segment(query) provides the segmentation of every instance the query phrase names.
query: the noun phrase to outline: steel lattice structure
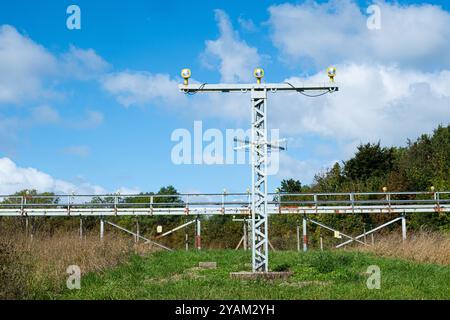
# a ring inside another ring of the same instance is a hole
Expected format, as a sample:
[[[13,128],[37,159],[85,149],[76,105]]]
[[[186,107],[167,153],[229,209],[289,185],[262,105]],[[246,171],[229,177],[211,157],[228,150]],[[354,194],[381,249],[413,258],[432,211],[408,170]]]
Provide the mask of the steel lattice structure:
[[[251,94],[252,104],[251,156],[252,176],[252,251],[253,271],[268,271],[268,241],[267,182],[267,160],[268,154],[266,112],[267,91],[265,89],[260,91],[252,90]]]
[[[277,148],[277,142],[269,142],[267,134],[267,92],[275,93],[278,91],[291,91],[303,93],[306,91],[321,91],[321,94],[338,91],[338,87],[332,80],[328,83],[318,84],[313,84],[303,83],[294,85],[290,83],[261,83],[261,79],[265,72],[261,69],[255,69],[255,76],[257,79],[257,83],[249,84],[188,84],[188,80],[190,76],[190,69],[183,69],[182,74],[185,80],[184,84],[179,86],[180,91],[189,94],[194,94],[200,92],[240,92],[242,93],[251,92],[251,109],[252,113],[251,122],[251,140],[248,146],[251,152],[252,186],[251,198],[252,202],[251,208],[252,222],[252,260],[253,272],[267,272],[269,263],[268,258],[268,214],[267,204],[268,200],[267,180],[268,148]]]

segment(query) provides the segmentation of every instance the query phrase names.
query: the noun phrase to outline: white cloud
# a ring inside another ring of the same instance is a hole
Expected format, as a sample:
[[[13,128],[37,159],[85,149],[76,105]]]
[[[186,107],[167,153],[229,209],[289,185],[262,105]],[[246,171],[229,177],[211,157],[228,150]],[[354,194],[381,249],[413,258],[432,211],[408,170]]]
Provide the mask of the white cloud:
[[[4,152],[11,151],[15,150],[15,145],[16,147],[18,139],[17,132],[17,128],[20,126],[21,122],[17,117],[5,117],[0,114],[0,149]]]
[[[88,146],[80,145],[78,146],[71,146],[67,147],[62,150],[64,154],[71,155],[82,157],[87,157],[90,153],[90,149]]]
[[[20,142],[19,138],[21,133],[28,129],[41,126],[51,125],[71,129],[92,129],[96,128],[102,124],[104,117],[102,113],[95,111],[87,110],[83,116],[74,119],[62,117],[57,110],[48,105],[44,105],[30,109],[29,115],[23,116],[4,116],[0,113],[0,151],[13,155]]]
[[[95,128],[99,126],[103,123],[104,119],[104,117],[103,113],[96,111],[91,110],[87,110],[82,118],[77,120],[66,120],[65,125],[66,126],[70,128],[81,129],[91,129]]]
[[[57,179],[46,173],[31,167],[19,167],[9,158],[3,157],[5,158],[0,158],[0,195],[9,195],[25,189],[34,189],[40,192],[52,192],[56,194],[72,194],[95,195],[114,193],[118,191],[122,194],[136,194],[140,192],[139,188],[135,187],[133,188],[121,187],[114,191],[109,191],[101,186],[90,183],[79,177],[76,178],[77,182],[74,183],[63,180]]]
[[[116,194],[118,192],[123,195],[135,195],[140,193],[141,192],[140,188],[136,187],[129,188],[127,187],[121,187],[116,190]]]
[[[20,34],[14,27],[8,25],[0,26],[0,103],[17,103],[27,99],[31,99],[44,96],[50,93],[44,84],[47,77],[56,74],[57,70],[57,61],[54,56],[43,47],[37,44],[27,37]]]
[[[126,107],[133,105],[143,105],[157,101],[177,103],[182,95],[178,92],[178,85],[180,82],[170,78],[170,76],[166,74],[151,74],[147,72],[139,72],[125,71],[123,72],[113,73],[105,76],[102,81],[103,87],[110,93],[116,96],[118,102]]]
[[[220,94],[200,94],[186,98],[178,89],[178,85],[182,82],[177,78],[172,78],[166,74],[154,74],[142,71],[124,71],[105,75],[102,79],[102,85],[106,91],[115,96],[118,102],[126,107],[134,105],[144,105],[154,103],[161,103],[170,108],[175,108],[177,112],[204,117],[213,117],[225,115],[234,119],[248,118],[250,114],[247,95],[235,94],[226,95]],[[229,18],[222,10],[216,10],[215,14],[220,34],[219,39],[206,41],[206,47],[202,55],[203,62],[213,68],[218,67],[223,82],[248,81],[253,81],[253,69],[260,64],[262,59],[256,48],[249,46],[246,42],[241,40],[237,32],[233,28]],[[191,79],[192,83],[196,83],[195,79]],[[188,107],[183,110],[179,107]]]
[[[95,128],[99,126],[103,123],[104,119],[103,113],[97,111],[91,110],[85,110],[84,115],[78,118],[66,118],[61,115],[56,109],[48,105],[43,105],[32,109],[29,117],[21,119],[20,124],[21,128],[32,127],[37,125],[41,125],[50,124],[59,125],[67,128],[76,129],[91,129]],[[15,128],[19,130],[19,127]]]
[[[92,49],[81,49],[74,46],[70,46],[69,51],[61,56],[61,61],[65,75],[69,78],[73,78],[83,80],[94,79],[98,77],[102,74],[109,68],[109,64]]]
[[[345,64],[338,67],[339,92],[316,98],[308,98],[296,93],[290,94],[283,94],[279,93],[271,97],[272,114],[271,119],[273,126],[291,134],[313,133],[334,138],[338,141],[349,143],[355,146],[355,141],[376,141],[380,139],[385,144],[403,144],[407,138],[413,138],[422,133],[429,132],[440,123],[447,124],[450,118],[450,71],[430,72],[429,73],[379,65]],[[295,77],[286,80],[292,83],[303,81],[318,82],[325,77],[321,72],[306,79]]]
[[[203,61],[206,65],[211,67],[216,65],[216,60],[218,60],[219,70],[221,74],[221,80],[224,82],[240,82],[253,81],[253,69],[258,66],[262,61],[261,57],[257,49],[248,45],[245,41],[241,40],[237,32],[234,30],[229,18],[225,12],[221,10],[216,10],[215,14],[220,33],[218,40],[210,40],[206,41],[206,47],[202,57]]]
[[[241,28],[245,31],[251,33],[258,31],[258,29],[252,19],[247,19],[241,16],[238,18],[238,22]]]
[[[47,105],[43,105],[32,109],[31,113],[31,117],[30,121],[33,123],[40,124],[55,124],[60,122],[61,120],[59,113],[54,109],[51,107]]]
[[[291,178],[300,180],[303,183],[308,183],[312,182],[315,175],[316,174],[321,171],[332,165],[335,161],[332,162],[328,161],[324,162],[323,160],[317,159],[299,160],[292,157],[288,154],[284,152],[280,152],[280,159],[279,170],[275,177],[282,179],[287,179]]]
[[[18,167],[10,158],[0,158],[0,194],[8,195],[24,189],[35,189],[41,192],[53,192],[59,194],[69,194],[73,192],[80,194],[100,194],[105,193],[105,189],[99,186],[88,183],[83,183],[78,185],[62,180],[56,179],[49,175],[34,168],[28,168]]]
[[[325,3],[306,2],[298,5],[288,4],[275,5],[269,8],[270,17],[269,24],[272,30],[272,39],[274,43],[280,50],[282,57],[289,63],[301,63],[305,65],[312,63],[322,69],[330,64],[346,62],[363,63],[376,62],[386,64],[396,63],[400,65],[419,67],[423,69],[450,66],[450,56],[442,53],[450,51],[450,13],[435,5],[424,4],[418,5],[409,5],[389,4],[382,1],[377,1],[381,14],[381,30],[369,30],[366,23],[368,16],[365,6],[361,8],[352,0],[333,0]]]
[[[18,104],[24,102],[52,98],[60,95],[55,85],[64,80],[87,80],[100,75],[109,65],[91,49],[85,50],[71,46],[68,52],[64,53],[60,56],[52,53],[48,50],[25,35],[18,32],[13,26],[5,25],[0,25],[0,105],[5,103]]]

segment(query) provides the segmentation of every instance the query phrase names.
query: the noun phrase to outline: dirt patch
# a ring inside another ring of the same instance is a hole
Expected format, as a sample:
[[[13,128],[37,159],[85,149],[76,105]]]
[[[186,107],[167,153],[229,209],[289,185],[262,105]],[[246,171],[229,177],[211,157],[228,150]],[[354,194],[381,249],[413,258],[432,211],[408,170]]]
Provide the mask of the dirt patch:
[[[287,280],[293,273],[289,271],[284,271],[280,272],[234,272],[230,273],[230,277],[233,279],[248,280],[256,280],[260,279],[265,280],[275,280],[280,279]]]

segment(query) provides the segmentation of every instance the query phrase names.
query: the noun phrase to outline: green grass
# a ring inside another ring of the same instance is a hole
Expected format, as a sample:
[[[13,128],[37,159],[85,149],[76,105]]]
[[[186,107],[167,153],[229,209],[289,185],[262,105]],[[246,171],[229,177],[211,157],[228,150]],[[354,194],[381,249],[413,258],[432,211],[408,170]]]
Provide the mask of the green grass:
[[[450,299],[450,266],[422,264],[396,259],[379,257],[365,253],[341,251],[311,251],[307,253],[287,252],[277,252],[270,254],[271,270],[283,270],[287,268],[295,273],[289,281],[253,281],[231,280],[228,273],[236,271],[250,271],[250,252],[227,250],[207,250],[199,252],[194,251],[158,252],[144,257],[133,256],[128,263],[99,274],[92,273],[83,276],[80,290],[65,291],[51,297],[57,299]],[[381,289],[369,290],[366,285],[368,275],[364,273],[369,265],[378,265],[381,270]],[[196,269],[199,261],[217,261],[218,269]]]

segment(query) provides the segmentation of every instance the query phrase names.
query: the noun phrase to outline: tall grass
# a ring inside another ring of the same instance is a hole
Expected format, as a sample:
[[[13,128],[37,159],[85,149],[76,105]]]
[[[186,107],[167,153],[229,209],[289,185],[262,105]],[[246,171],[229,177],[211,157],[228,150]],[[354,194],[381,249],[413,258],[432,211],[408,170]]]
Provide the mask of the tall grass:
[[[374,254],[391,257],[402,258],[419,262],[432,263],[446,265],[450,265],[450,235],[446,235],[438,232],[423,232],[408,233],[407,240],[403,241],[400,235],[396,234],[387,234],[377,240],[373,246],[360,246],[355,249],[357,250],[375,253]]]
[[[76,265],[80,267],[82,274],[93,272],[99,272],[128,261],[131,254],[145,252],[152,249],[143,243],[136,245],[132,239],[118,234],[110,233],[103,241],[99,240],[98,234],[89,234],[82,239],[75,233],[63,232],[51,235],[42,234],[36,235],[32,238],[20,233],[4,233],[0,234],[0,299],[28,299],[45,298],[64,289],[65,280],[69,276],[66,272],[69,265]]]

